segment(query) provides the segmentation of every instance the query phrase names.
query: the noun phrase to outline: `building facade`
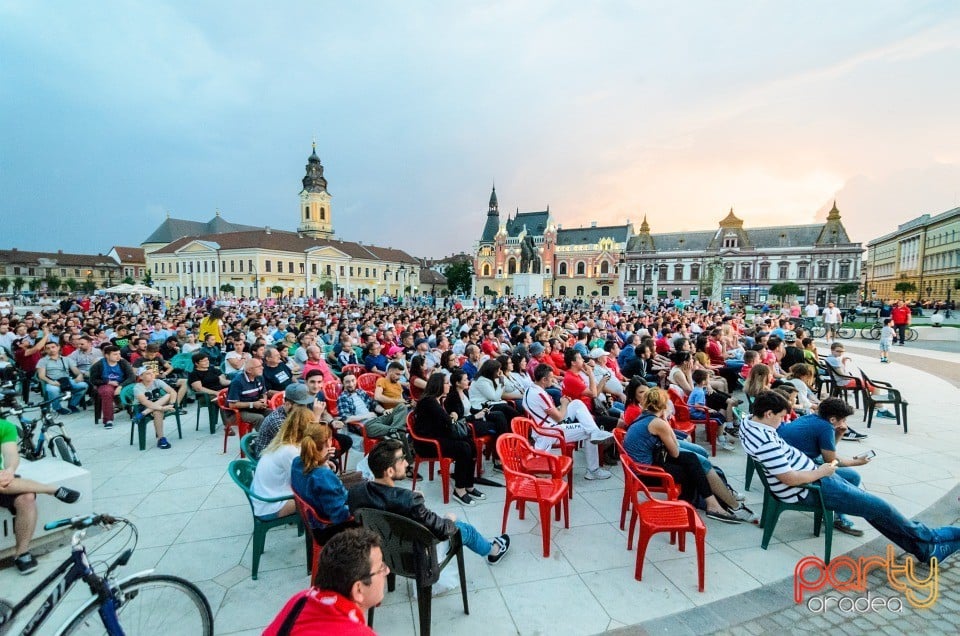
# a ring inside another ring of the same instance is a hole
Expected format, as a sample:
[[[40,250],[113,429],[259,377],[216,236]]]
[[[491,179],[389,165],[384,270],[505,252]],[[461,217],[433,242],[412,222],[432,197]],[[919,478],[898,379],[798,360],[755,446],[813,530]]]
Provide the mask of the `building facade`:
[[[28,291],[47,293],[100,289],[119,283],[122,278],[120,264],[108,255],[71,254],[60,251],[54,253],[23,251],[14,248],[0,251],[0,293]],[[51,287],[52,282],[58,289]]]
[[[752,303],[767,301],[770,287],[777,283],[795,282],[801,289],[798,300],[813,300],[822,307],[829,301],[854,302],[859,296],[854,292],[839,300],[835,289],[842,284],[859,285],[863,245],[851,241],[842,223],[839,211],[834,203],[825,223],[769,227],[747,228],[731,209],[715,230],[675,233],[653,234],[645,217],[637,235],[631,238],[624,256],[623,283],[626,296],[641,298],[678,298],[693,300],[709,297]]]
[[[960,207],[933,216],[925,214],[898,226],[897,230],[867,242],[868,250],[863,273],[863,285],[868,299],[884,300],[904,298],[935,302],[946,302],[956,299],[960,282]],[[898,292],[893,288],[900,282],[912,283],[917,291],[908,293]]]
[[[132,247],[114,246],[107,254],[120,265],[121,270],[122,280],[131,279],[136,283],[142,282],[147,270],[146,265],[145,252],[143,248]]]
[[[385,294],[403,297],[420,291],[420,261],[401,250],[333,239],[333,220],[326,180],[315,147],[308,160],[300,196],[298,232],[234,224],[225,221],[218,213],[209,223],[201,223],[168,218],[143,244],[154,287],[170,298],[229,295],[261,298],[280,295],[290,298],[376,298]]]

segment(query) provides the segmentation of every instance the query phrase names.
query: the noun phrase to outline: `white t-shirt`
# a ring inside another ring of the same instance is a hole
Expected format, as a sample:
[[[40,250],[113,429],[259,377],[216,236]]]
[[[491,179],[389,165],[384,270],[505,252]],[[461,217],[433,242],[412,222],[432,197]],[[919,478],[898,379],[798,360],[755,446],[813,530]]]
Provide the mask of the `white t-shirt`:
[[[810,303],[805,307],[804,311],[806,317],[814,318],[818,315],[819,311],[819,306],[815,303]]]
[[[257,464],[252,483],[251,490],[258,495],[264,497],[280,497],[292,494],[291,481],[291,470],[293,459],[299,456],[299,449],[296,445],[286,444],[281,446],[272,452],[264,453]],[[263,516],[276,513],[282,508],[284,502],[264,502],[253,498],[253,506],[256,516]]]
[[[841,317],[841,313],[839,309],[835,307],[832,308],[828,307],[823,309],[823,315],[824,323],[829,324],[836,324],[840,322]]]

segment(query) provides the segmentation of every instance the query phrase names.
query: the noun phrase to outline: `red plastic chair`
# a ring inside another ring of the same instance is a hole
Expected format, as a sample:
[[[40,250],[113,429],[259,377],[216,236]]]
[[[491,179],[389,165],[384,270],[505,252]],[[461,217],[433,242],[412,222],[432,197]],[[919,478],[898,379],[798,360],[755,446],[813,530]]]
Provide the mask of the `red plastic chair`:
[[[635,580],[642,580],[642,572],[645,553],[650,539],[655,533],[670,532],[672,536],[679,534],[679,551],[685,551],[686,532],[693,533],[696,542],[699,592],[704,592],[705,558],[705,543],[706,527],[694,508],[686,501],[666,501],[654,499],[638,475],[634,471],[627,457],[623,463],[625,480],[633,482],[631,486],[633,493],[631,500],[634,513],[640,522],[640,531],[637,547],[637,557],[635,571]],[[638,495],[642,489],[647,499],[641,502]]]
[[[343,390],[342,384],[338,381],[328,381],[323,384],[323,393],[327,411],[332,417],[337,417],[338,413],[338,399]]]
[[[569,529],[569,500],[568,487],[561,475],[559,458],[547,452],[536,450],[519,435],[508,433],[500,436],[497,441],[497,450],[501,460],[506,483],[506,494],[501,532],[506,533],[509,510],[512,502],[519,503],[519,518],[524,520],[526,502],[537,502],[539,509],[544,557],[550,557],[551,509],[556,509],[558,520],[561,506],[563,511],[564,527]],[[536,455],[552,465],[552,477],[548,479],[536,477],[524,471],[524,462],[532,455]]]
[[[285,399],[285,393],[282,391],[274,394],[268,401],[268,405],[271,410],[275,410],[283,406]]]
[[[376,383],[380,376],[371,372],[357,378],[357,384],[359,389],[365,391],[372,399],[375,393]]]
[[[227,446],[231,428],[236,427],[237,431],[238,439],[249,433],[252,427],[241,419],[239,409],[229,406],[227,400],[227,395],[228,389],[224,388],[217,393],[217,404],[221,410],[224,429],[224,455],[227,451]],[[245,457],[243,450],[241,445],[240,454],[241,459]],[[228,413],[232,416],[227,417]]]
[[[708,441],[710,443],[712,456],[716,456],[716,452],[719,422],[714,418],[720,414],[704,406],[700,406],[696,408],[706,414],[706,420],[692,420],[690,413],[690,408],[678,387],[671,386],[667,393],[674,406],[675,413],[674,418],[676,425],[670,424],[677,430],[686,430],[691,427],[695,427],[698,422],[704,424]]]
[[[413,441],[434,447],[434,457],[425,457],[415,451],[415,459],[411,489],[415,489],[420,464],[424,462],[428,463],[429,478],[432,482],[434,476],[434,463],[439,462],[439,470],[442,483],[443,499],[444,504],[449,503],[451,470],[453,459],[442,456],[440,443],[436,440],[419,436],[414,432],[414,413],[410,412],[407,416],[406,424],[408,432]]]
[[[349,364],[343,366],[341,370],[341,376],[349,373],[354,375],[358,378],[362,375],[367,374],[367,369],[363,365],[357,364]]]
[[[297,511],[301,519],[305,532],[305,536],[307,555],[307,569],[311,576],[311,582],[315,580],[320,556],[323,546],[317,543],[311,530],[314,525],[325,526],[330,525],[330,521],[320,516],[314,508],[294,492],[293,495]]]
[[[552,473],[551,463],[535,454],[524,460],[524,471],[536,475]],[[530,442],[534,423],[532,419],[524,417],[516,417],[511,420],[511,428],[513,433],[519,435]],[[560,473],[566,476],[568,487],[568,493],[572,498],[573,490],[573,480],[572,476],[573,458],[565,455],[554,456],[559,460]]]
[[[663,493],[667,495],[668,500],[679,500],[680,489],[676,484],[672,476],[661,468],[655,466],[640,464],[631,459],[624,448],[624,441],[627,430],[618,428],[613,431],[615,443],[619,451],[621,461],[625,466],[629,465],[634,474],[647,481],[646,487],[653,492]],[[620,529],[624,531],[626,523],[626,515],[632,500],[636,495],[637,488],[631,480],[625,479],[621,508]],[[631,512],[630,527],[628,535],[627,550],[632,549],[634,532],[636,526],[637,516],[635,510]],[[649,481],[659,481],[658,485],[650,485]]]

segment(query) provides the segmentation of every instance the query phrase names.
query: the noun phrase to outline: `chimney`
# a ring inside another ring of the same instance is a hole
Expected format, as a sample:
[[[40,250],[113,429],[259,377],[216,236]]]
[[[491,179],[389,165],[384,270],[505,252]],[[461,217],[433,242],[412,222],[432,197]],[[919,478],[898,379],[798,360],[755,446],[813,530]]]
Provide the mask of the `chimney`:
[[[596,228],[597,226],[597,221],[591,221],[590,223],[590,227],[592,228]]]
[[[58,249],[57,253],[61,255],[63,254],[63,253],[62,249]]]
[[[265,234],[269,234],[268,235],[272,233],[270,228],[269,226],[265,226]]]

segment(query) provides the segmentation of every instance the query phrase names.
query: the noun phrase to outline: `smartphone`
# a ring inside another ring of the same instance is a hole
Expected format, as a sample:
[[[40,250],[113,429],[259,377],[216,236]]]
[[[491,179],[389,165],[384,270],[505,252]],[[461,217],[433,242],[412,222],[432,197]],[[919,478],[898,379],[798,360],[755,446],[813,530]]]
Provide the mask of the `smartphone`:
[[[876,452],[872,449],[860,454],[853,456],[857,459],[871,459],[876,456]]]

